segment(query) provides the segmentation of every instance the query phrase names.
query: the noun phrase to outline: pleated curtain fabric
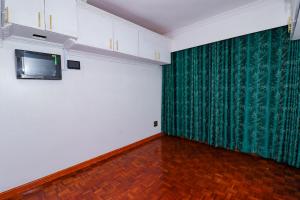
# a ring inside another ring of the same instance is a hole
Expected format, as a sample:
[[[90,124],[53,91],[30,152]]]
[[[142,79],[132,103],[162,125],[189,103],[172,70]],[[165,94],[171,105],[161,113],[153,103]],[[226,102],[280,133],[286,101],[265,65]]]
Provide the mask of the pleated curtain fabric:
[[[254,153],[264,157],[288,164],[300,168],[300,41],[290,41],[286,26],[230,39],[172,53],[172,65],[163,66],[162,128],[167,134],[207,143],[214,146],[250,153]]]

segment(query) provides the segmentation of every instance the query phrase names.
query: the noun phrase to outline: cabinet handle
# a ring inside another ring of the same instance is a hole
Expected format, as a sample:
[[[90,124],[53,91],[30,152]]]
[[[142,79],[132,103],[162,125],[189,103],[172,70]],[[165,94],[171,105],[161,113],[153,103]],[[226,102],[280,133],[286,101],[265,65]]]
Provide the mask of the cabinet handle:
[[[9,23],[9,9],[7,6],[5,9],[5,23]]]
[[[109,42],[109,48],[112,49],[112,39],[110,39]]]
[[[155,60],[160,60],[160,52],[156,51],[155,52]]]
[[[38,12],[38,27],[41,27],[41,12]]]
[[[52,24],[52,15],[48,16],[50,17],[50,29],[52,32],[52,27],[53,29]]]
[[[116,50],[118,51],[119,50],[118,39],[116,42]]]

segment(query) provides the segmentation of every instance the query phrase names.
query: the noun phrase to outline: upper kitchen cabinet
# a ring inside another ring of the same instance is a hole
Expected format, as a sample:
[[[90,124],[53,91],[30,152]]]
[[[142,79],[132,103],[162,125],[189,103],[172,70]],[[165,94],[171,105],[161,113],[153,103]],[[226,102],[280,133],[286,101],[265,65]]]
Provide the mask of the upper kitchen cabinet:
[[[28,27],[45,30],[44,17],[44,0],[13,0],[5,0],[5,4],[6,20],[8,20],[4,23],[9,23],[16,24]]]
[[[129,55],[138,56],[138,48],[139,44],[138,35],[138,27],[126,21],[124,21],[120,19],[115,19],[113,25],[114,23],[114,51],[122,53]]]
[[[77,1],[75,0],[21,0],[5,0],[5,28],[7,33],[7,37],[13,35],[30,38],[32,37],[46,40],[52,42],[62,43],[70,38],[77,38]]]
[[[78,43],[84,45],[107,50],[113,51],[113,25],[111,17],[106,13],[101,11],[101,10],[89,5],[85,3],[78,3]]]
[[[156,61],[163,64],[167,64],[171,62],[170,41],[170,39],[145,29],[141,29],[139,33],[139,56],[148,59]]]
[[[90,5],[83,1],[75,0],[6,0],[5,5],[6,25],[1,28],[1,32],[5,32],[5,38],[12,35],[21,37],[38,39],[56,43],[63,44],[65,49],[70,49],[129,59],[141,61],[145,61],[161,65],[170,63],[171,59],[171,55],[169,46],[171,41],[168,38],[153,32],[135,24]]]
[[[129,22],[112,15],[95,7],[90,5],[83,2],[78,2],[78,30],[79,28],[78,40],[71,44],[72,48],[79,48],[80,44],[86,51],[87,47],[82,46],[87,46],[92,47],[91,51],[95,52],[95,48],[99,48],[99,51],[103,50],[107,50],[117,52],[128,55],[133,56],[138,56],[138,26]]]
[[[158,42],[156,48],[157,46],[157,59],[162,62],[166,64],[167,64],[171,63],[171,59],[170,44],[171,43],[170,39],[161,35],[157,35],[157,40]]]
[[[77,27],[77,4],[76,0],[45,0],[45,24],[46,30],[61,34],[70,36],[75,37],[77,37],[78,32]]]
[[[156,43],[156,39],[155,34],[147,30],[142,29],[139,33],[139,56],[144,58],[152,60],[156,60],[157,58]]]

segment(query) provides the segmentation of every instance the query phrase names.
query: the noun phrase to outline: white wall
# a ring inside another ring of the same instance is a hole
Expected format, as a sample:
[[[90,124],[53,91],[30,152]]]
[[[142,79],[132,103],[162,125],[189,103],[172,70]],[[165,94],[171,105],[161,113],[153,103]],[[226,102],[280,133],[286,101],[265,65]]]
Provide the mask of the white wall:
[[[172,52],[205,44],[214,42],[239,36],[272,28],[282,26],[287,24],[290,11],[290,7],[287,0],[258,0],[258,1],[216,16],[179,29],[166,35],[173,39],[171,47]]]
[[[63,71],[63,81],[19,80],[15,78],[14,48],[63,54],[60,48],[44,45],[33,45],[27,42],[5,41],[0,49],[0,192],[36,179],[137,141],[160,132],[160,126],[154,129],[153,122],[157,119],[160,123],[161,111],[161,67],[152,65],[83,53],[71,53],[70,58],[80,60],[82,65],[82,70],[78,71],[73,70]]]

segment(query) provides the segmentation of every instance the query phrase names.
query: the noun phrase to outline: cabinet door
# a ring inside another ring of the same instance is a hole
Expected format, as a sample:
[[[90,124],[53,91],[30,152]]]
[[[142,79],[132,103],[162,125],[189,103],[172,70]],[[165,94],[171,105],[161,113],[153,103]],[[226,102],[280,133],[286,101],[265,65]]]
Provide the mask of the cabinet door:
[[[86,4],[79,4],[78,7],[78,42],[81,44],[98,48],[109,50],[113,50],[113,24],[111,19],[106,13],[102,12],[96,8]]]
[[[114,51],[120,52],[123,53],[130,55],[138,56],[138,31],[137,27],[129,23],[127,23],[121,20],[115,20],[114,23],[114,40],[115,44],[114,47]]]
[[[8,23],[12,23],[21,25],[29,27],[41,29],[45,29],[44,18],[44,0],[6,0],[5,2],[5,6],[8,10]]]
[[[153,34],[149,31],[140,31],[139,34],[139,56],[143,58],[154,60],[158,59],[157,58],[156,42],[154,34]]]
[[[76,0],[45,0],[45,18],[46,30],[62,34],[73,37],[77,37],[77,5]]]
[[[171,59],[170,44],[170,40],[162,36],[160,36],[159,38],[158,36],[157,51],[157,55],[158,53],[157,58],[158,60],[164,63],[169,63],[167,64],[171,63]]]
[[[171,61],[170,44],[170,40],[165,37],[147,30],[141,30],[139,36],[139,53],[140,57],[141,57],[161,62],[162,63],[170,63]]]
[[[166,64],[170,64],[171,62],[171,53],[170,51],[165,49],[165,48],[161,49],[159,51],[159,61],[160,61]]]

